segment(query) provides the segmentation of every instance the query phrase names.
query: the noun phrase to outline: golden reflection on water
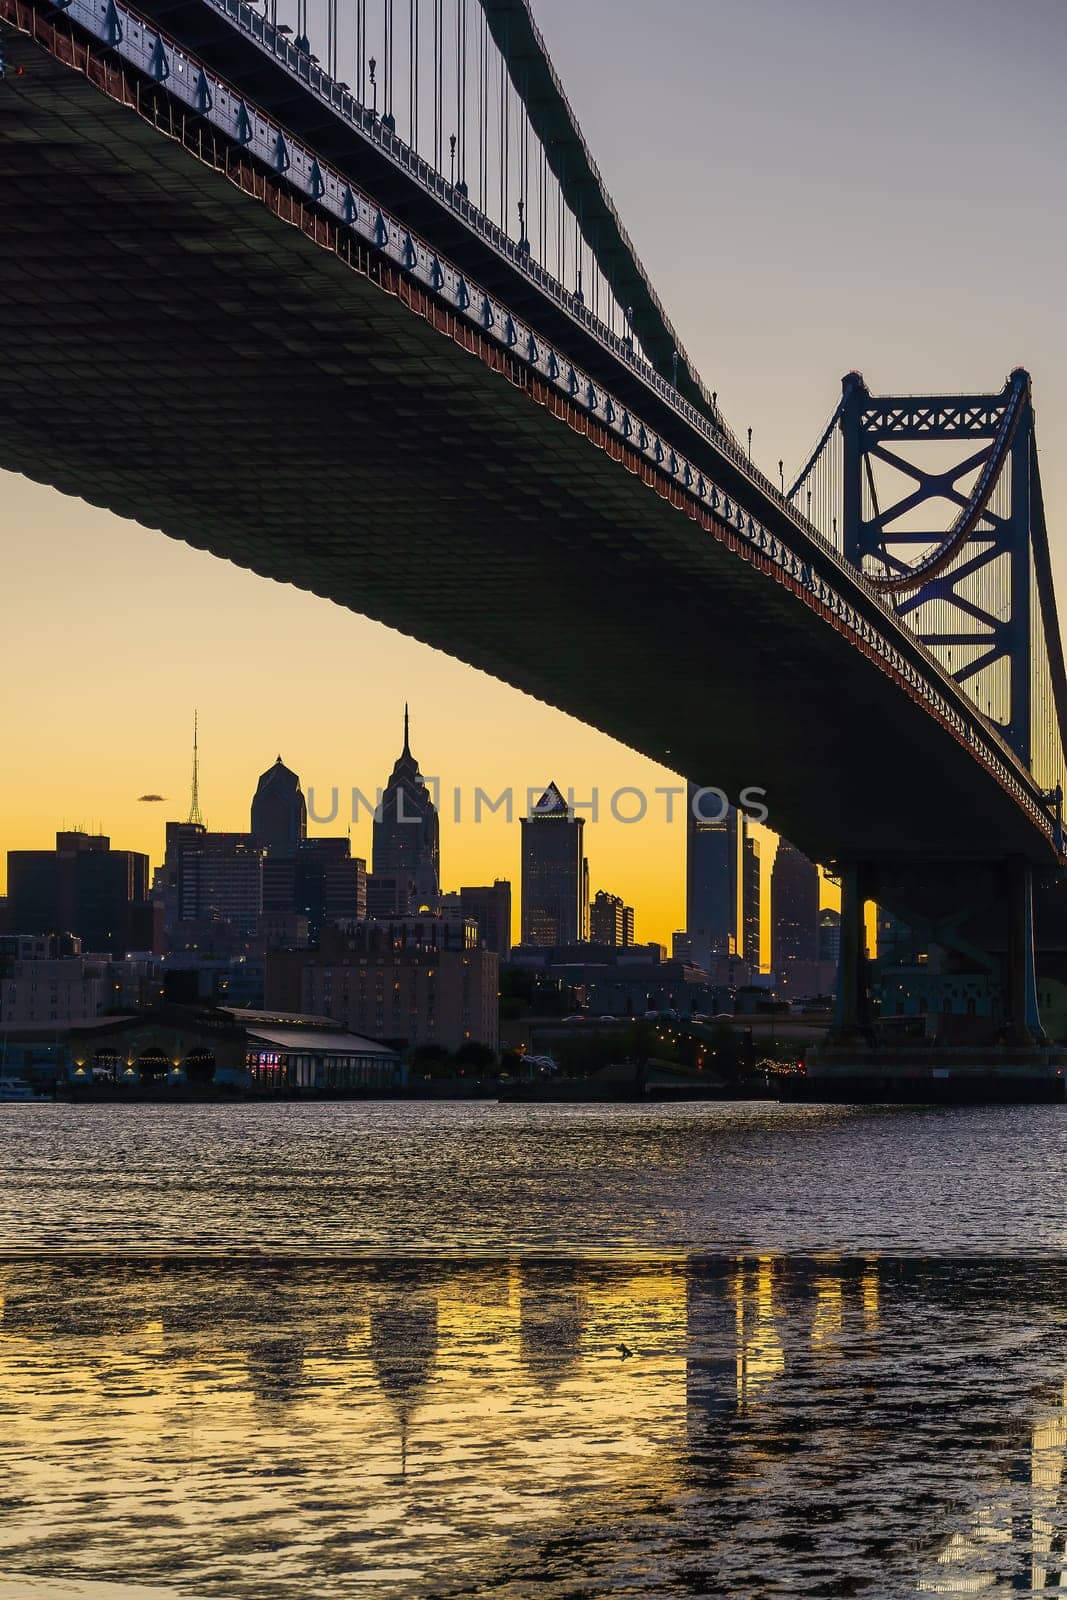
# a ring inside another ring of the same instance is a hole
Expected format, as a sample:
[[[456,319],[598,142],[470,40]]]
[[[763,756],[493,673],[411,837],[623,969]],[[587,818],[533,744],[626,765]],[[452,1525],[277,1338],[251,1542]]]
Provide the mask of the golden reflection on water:
[[[1063,1342],[1061,1277],[1017,1279],[996,1301],[997,1278],[830,1257],[805,1260],[762,1257],[697,1261],[338,1261],[312,1266],[243,1262],[21,1262],[0,1267],[0,1578],[19,1573],[180,1586],[181,1594],[308,1600],[347,1594],[523,1593],[536,1580],[541,1594],[606,1593],[788,1594],[835,1567],[871,1582],[825,1593],[982,1593],[1024,1570],[1034,1593],[1060,1585],[1064,1525],[1064,1395],[1039,1407],[1031,1430],[1017,1406],[1047,1379],[1048,1351],[1031,1330]]]
[[[1021,1483],[1029,1503],[1029,1537],[1024,1541],[1020,1538],[1018,1493],[1012,1494],[1010,1481],[995,1485],[994,1494],[974,1510],[967,1525],[953,1530],[944,1542],[930,1571],[919,1580],[920,1592],[954,1596],[1026,1592],[1034,1596],[1067,1590],[1067,1502],[1063,1494],[1067,1448],[1067,1381],[1053,1404],[1047,1407],[1032,1426],[1028,1461],[1014,1463],[1015,1488]],[[1023,1562],[1003,1559],[1016,1542],[1030,1549],[1029,1571]],[[1006,1567],[1014,1567],[1015,1582],[1008,1591],[1001,1579]]]

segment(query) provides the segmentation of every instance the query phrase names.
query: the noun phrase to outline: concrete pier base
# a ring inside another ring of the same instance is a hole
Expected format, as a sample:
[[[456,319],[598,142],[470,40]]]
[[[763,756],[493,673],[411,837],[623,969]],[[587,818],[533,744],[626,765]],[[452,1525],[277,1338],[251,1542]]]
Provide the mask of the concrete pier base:
[[[1067,1083],[1067,1048],[1037,1044],[1015,1045],[955,1046],[932,1045],[920,1040],[873,1046],[832,1040],[809,1053],[806,1074],[790,1082],[787,1097],[806,1101],[829,1103],[1048,1103],[1064,1100]]]

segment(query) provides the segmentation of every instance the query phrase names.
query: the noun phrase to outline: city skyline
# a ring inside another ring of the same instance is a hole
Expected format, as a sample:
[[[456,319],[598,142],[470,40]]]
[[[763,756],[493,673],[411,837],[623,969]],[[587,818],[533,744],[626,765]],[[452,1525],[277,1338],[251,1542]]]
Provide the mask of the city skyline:
[[[106,834],[116,849],[135,849],[149,858],[149,876],[165,862],[167,829],[186,826],[194,811],[208,833],[244,834],[258,804],[286,807],[292,800],[300,810],[298,828],[310,840],[348,837],[353,858],[362,858],[371,872],[376,831],[381,829],[371,806],[384,796],[388,817],[391,786],[412,761],[408,748],[409,703],[403,702],[403,750],[400,758],[377,763],[377,771],[347,783],[325,785],[316,798],[315,784],[307,782],[299,765],[291,766],[280,750],[274,759],[248,779],[234,814],[218,815],[213,808],[210,753],[204,758],[204,714],[197,708],[191,713],[192,745],[184,752],[187,790],[183,799],[175,786],[172,794],[145,793],[133,802],[132,823],[117,829],[108,817],[40,819],[38,843],[6,847],[0,852],[0,881],[6,894],[7,847],[51,851],[57,831]],[[505,879],[513,884],[512,943],[521,944],[522,817],[537,813],[533,796],[556,788],[554,780],[530,785],[521,780],[495,786],[475,780],[452,782],[418,763],[418,775],[434,786],[445,866],[440,868],[439,893],[458,891],[460,884]],[[641,901],[629,892],[618,897],[634,907],[641,942],[661,944],[669,953],[674,935],[686,926],[685,881],[688,837],[687,813],[695,786],[685,786],[668,772],[651,767],[657,781],[645,792],[646,815],[640,821],[622,822],[612,815],[612,800],[617,793],[619,817],[639,804],[633,782],[602,790],[596,785],[583,796],[569,785],[561,786],[567,804],[573,791],[578,816],[591,829],[594,851],[602,838],[612,846],[606,854],[613,865],[602,870],[596,857],[588,859],[589,904],[598,892],[614,893],[613,872],[628,878],[625,863],[642,852],[625,854],[626,843],[666,831],[680,853],[680,876],[683,884],[677,923],[660,933],[653,928]],[[772,829],[746,818],[746,827],[762,840],[761,939],[766,950],[771,913],[769,883],[777,838]],[[458,851],[453,871],[449,850],[453,834],[468,838],[472,832],[486,829],[497,853]],[[837,887],[819,874],[825,904],[836,904]],[[504,789],[511,790],[511,821],[495,803]],[[337,814],[332,817],[332,790],[338,788]],[[233,782],[232,772],[224,769],[227,794]],[[717,802],[709,796],[703,803],[712,812]],[[280,783],[285,800],[275,799]],[[126,842],[126,831],[139,843]],[[287,749],[291,741],[275,739]],[[358,800],[351,801],[351,791],[358,791]]]

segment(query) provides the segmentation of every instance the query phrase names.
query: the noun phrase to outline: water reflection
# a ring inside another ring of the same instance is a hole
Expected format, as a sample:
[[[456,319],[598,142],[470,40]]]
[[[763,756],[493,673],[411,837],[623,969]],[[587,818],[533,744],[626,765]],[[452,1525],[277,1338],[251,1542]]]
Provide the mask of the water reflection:
[[[1067,1587],[1067,1307],[1062,1264],[768,1256],[658,1261],[404,1260],[300,1264],[182,1260],[14,1262],[0,1268],[0,1573],[166,1585],[203,1597],[485,1594],[795,1595],[1036,1594]]]

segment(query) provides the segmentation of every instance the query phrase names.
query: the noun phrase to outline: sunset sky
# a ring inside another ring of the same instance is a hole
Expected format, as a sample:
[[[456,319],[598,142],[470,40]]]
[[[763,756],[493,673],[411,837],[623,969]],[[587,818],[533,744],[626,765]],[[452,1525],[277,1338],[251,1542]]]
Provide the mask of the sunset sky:
[[[1062,1],[900,0],[891,7],[837,0],[663,0],[654,8],[623,0],[533,0],[533,9],[608,187],[685,344],[739,435],[752,426],[754,455],[770,475],[797,465],[836,401],[843,372],[858,367],[874,391],[996,390],[1015,364],[1032,371],[1046,503],[1062,605],[1067,605],[1067,460],[1061,443],[1067,426],[1067,221],[1062,87],[1067,60],[1067,8]],[[202,809],[211,827],[244,829],[256,776],[280,754],[319,795],[383,784],[399,749],[404,700],[412,705],[412,745],[426,772],[469,794],[555,782],[584,799],[632,784],[650,792],[677,779],[595,731],[388,629],[11,475],[0,474],[6,556],[3,623],[5,784],[0,799],[0,849],[48,846],[57,827],[83,825],[160,860],[165,820],[188,812],[192,713],[200,708]],[[667,827],[660,800],[643,825],[602,820],[586,829],[592,888],[618,892],[637,907],[637,938],[664,941],[684,922],[684,826]],[[518,893],[519,822],[454,823],[448,806],[442,816],[443,887],[510,876]],[[352,831],[356,853],[371,854],[367,816]]]

